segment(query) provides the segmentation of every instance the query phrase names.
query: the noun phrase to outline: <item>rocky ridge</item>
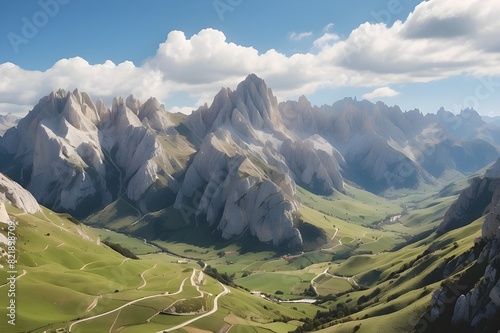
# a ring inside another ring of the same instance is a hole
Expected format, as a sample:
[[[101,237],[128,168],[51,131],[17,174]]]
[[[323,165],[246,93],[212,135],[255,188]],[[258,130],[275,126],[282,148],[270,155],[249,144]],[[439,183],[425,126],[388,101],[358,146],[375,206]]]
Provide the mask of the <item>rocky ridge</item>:
[[[445,309],[450,305],[452,317],[448,319],[452,325],[468,328],[470,332],[497,332],[497,320],[500,310],[500,176],[500,159],[486,172],[484,177],[473,179],[470,186],[462,192],[457,201],[449,210],[443,223],[440,228],[443,232],[472,222],[481,216],[486,215],[482,228],[481,237],[476,240],[475,250],[467,254],[457,264],[476,261],[476,265],[483,268],[482,274],[477,281],[470,281],[466,284],[462,283],[465,290],[458,288],[439,288],[433,294],[430,311],[430,318],[434,321],[442,318],[445,314]],[[454,289],[457,297],[449,297],[450,289]]]
[[[155,131],[149,124],[150,119],[165,119],[163,124],[169,124],[168,115],[157,102],[151,100],[142,105],[131,97],[126,100],[115,99],[110,109],[101,102],[94,103],[88,95],[77,90],[70,92],[59,90],[43,98],[28,115],[19,122],[18,126],[7,131],[0,141],[2,161],[12,161],[5,168],[6,172],[24,186],[43,204],[55,210],[69,212],[80,216],[84,216],[122,196],[137,202],[139,208],[145,209],[147,205],[147,191],[160,177],[174,190],[177,184],[172,174],[183,168],[164,148],[157,138]],[[162,131],[170,131],[172,136],[176,139],[172,129],[168,127],[162,127]],[[184,141],[179,144],[189,146]]]
[[[322,137],[338,150],[345,160],[342,175],[373,192],[381,192],[388,188],[408,188],[417,187],[422,183],[432,183],[448,171],[453,170],[463,173],[472,172],[495,160],[498,155],[497,143],[494,138],[498,129],[492,127],[483,122],[474,110],[466,110],[460,115],[456,116],[443,110],[436,115],[428,114],[424,116],[419,110],[403,112],[397,107],[390,107],[380,102],[376,103],[346,98],[331,105],[313,106],[303,95],[298,101],[288,101],[280,103],[280,111],[286,128],[303,138],[316,134]],[[462,127],[470,128],[465,136]]]

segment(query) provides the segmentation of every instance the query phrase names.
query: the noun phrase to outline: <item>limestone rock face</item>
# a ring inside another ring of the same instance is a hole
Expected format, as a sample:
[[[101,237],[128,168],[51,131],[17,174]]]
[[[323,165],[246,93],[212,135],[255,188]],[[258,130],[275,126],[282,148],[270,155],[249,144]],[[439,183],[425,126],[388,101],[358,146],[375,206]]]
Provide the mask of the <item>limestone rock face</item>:
[[[492,319],[500,309],[500,277],[499,279],[500,260],[497,258],[489,263],[485,271],[484,276],[476,286],[468,293],[459,297],[455,304],[452,320],[452,324],[456,325],[463,324],[472,327],[476,327],[482,321]]]
[[[489,211],[494,212],[499,208],[496,207],[500,199],[500,179],[485,177],[475,177],[470,182],[470,186],[461,192],[456,202],[449,208],[444,217],[443,221],[436,231],[440,234],[469,224]],[[489,238],[493,237],[496,232],[495,227],[496,223],[490,213],[483,227],[483,236]]]
[[[310,137],[304,141],[293,141],[289,139],[284,141],[281,147],[280,152],[285,158],[289,167],[296,177],[297,181],[306,188],[315,193],[327,195],[331,194],[334,190],[343,191],[343,179],[340,170],[341,168],[338,161],[344,162],[341,154],[325,140],[318,136]]]
[[[463,322],[465,322],[469,320],[469,316],[468,307],[469,305],[467,301],[467,297],[466,296],[462,294],[457,300],[455,305],[454,312],[452,319],[452,324],[457,325],[458,325]]]
[[[33,214],[41,210],[41,209],[35,198],[28,191],[23,188],[18,184],[7,177],[3,174],[0,173],[0,199],[2,210],[1,218],[4,223],[7,218],[4,203],[8,203],[21,210],[27,213]]]
[[[193,153],[193,149],[186,141],[179,138],[167,113],[155,99],[150,99],[143,105],[131,96],[126,101],[120,98],[115,98],[110,109],[101,102],[94,103],[90,96],[77,90],[70,92],[59,90],[41,99],[30,113],[0,139],[0,153],[3,161],[10,161],[6,168],[10,176],[17,180],[31,192],[40,202],[54,210],[68,212],[83,217],[98,209],[102,208],[118,197],[124,197],[138,203],[138,207],[144,209],[149,196],[148,191],[157,181],[176,190],[180,186],[171,174],[183,170],[184,164],[178,162],[175,155],[168,151],[174,141],[177,146],[187,148],[180,155]]]
[[[343,178],[341,174],[341,168],[344,162],[342,155],[325,140],[317,135],[311,135],[304,141],[302,136],[290,131],[285,127],[276,98],[263,80],[252,74],[239,84],[235,91],[225,88],[218,93],[210,107],[205,105],[191,115],[189,121],[189,127],[199,143],[200,148],[187,172],[176,202],[177,209],[194,201],[195,190],[200,191],[201,200],[196,209],[197,216],[206,218],[209,223],[217,226],[224,238],[232,238],[240,235],[247,230],[262,241],[282,245],[285,241],[289,246],[300,245],[302,241],[300,232],[293,227],[293,213],[298,209],[298,201],[295,195],[295,182],[318,194],[329,194],[336,190],[343,191]]]
[[[255,155],[249,155],[246,149],[234,144],[233,134],[226,130],[219,130],[214,133],[208,134],[187,172],[174,207],[181,209],[185,206],[195,206],[197,218],[201,220],[206,219],[209,224],[214,225],[221,231],[223,237],[227,239],[240,235],[247,230],[261,241],[270,242],[277,245],[288,239],[294,245],[301,245],[300,233],[293,227],[292,212],[298,208],[298,203],[295,198],[295,184],[288,174],[272,170],[263,170],[258,166],[264,162]],[[283,169],[287,166],[278,164]]]
[[[498,152],[495,145],[500,134],[485,125],[472,109],[452,118],[444,110],[437,116],[425,116],[417,110],[402,112],[399,107],[347,98],[328,106],[312,106],[306,97],[278,104],[277,99],[263,80],[251,74],[234,89],[222,88],[209,107],[207,103],[189,116],[168,113],[155,97],[142,102],[132,96],[115,98],[109,107],[102,101],[93,101],[90,96],[77,90],[70,92],[60,90],[42,98],[33,110],[0,138],[0,170],[30,191],[39,202],[54,210],[68,212],[83,218],[122,198],[140,215],[172,208],[194,210],[197,223],[209,223],[225,238],[236,238],[247,232],[264,242],[293,245],[302,244],[302,235],[294,226],[294,217],[299,205],[296,195],[296,184],[320,195],[329,195],[336,191],[342,192],[346,181],[377,193],[393,188],[414,188],[423,183],[431,183],[448,172],[470,172],[489,163]],[[465,196],[449,213],[443,227],[443,231],[449,226],[460,225],[459,217],[473,209],[498,213],[494,204],[477,205]],[[485,183],[474,183],[469,196],[476,199],[493,194],[496,180],[490,176]],[[496,237],[497,223],[492,217],[484,227],[485,238]],[[461,119],[463,125],[474,129],[466,133],[450,125],[449,119]],[[497,168],[490,171],[498,175]]]
[[[282,119],[287,129],[298,134],[302,137],[307,137],[318,132],[317,122],[319,119],[321,112],[317,109],[313,108],[311,104],[305,96],[301,96],[298,101],[288,101],[280,103],[279,107]]]
[[[5,224],[9,223],[10,219],[10,216],[9,218],[8,213],[6,210],[5,205],[3,201],[0,201],[0,223],[5,223]]]
[[[295,181],[286,160],[280,153],[280,148],[285,140],[293,139],[283,128],[275,97],[264,81],[252,74],[233,91],[223,88],[216,97],[210,107],[204,106],[191,116],[189,126],[200,142],[200,147],[187,171],[183,183],[176,200],[175,207],[181,210],[183,206],[195,205],[197,220],[205,220],[219,230],[223,238],[228,239],[239,236],[247,231],[261,241],[279,245],[285,242],[291,247],[303,244],[300,233],[293,225],[293,214],[298,208],[298,202],[295,196]],[[202,198],[197,203],[196,197]]]
[[[500,237],[500,186],[496,186],[493,191],[492,198],[487,210],[489,213],[486,217],[485,221],[482,227],[482,237],[485,239],[492,240],[496,238]]]

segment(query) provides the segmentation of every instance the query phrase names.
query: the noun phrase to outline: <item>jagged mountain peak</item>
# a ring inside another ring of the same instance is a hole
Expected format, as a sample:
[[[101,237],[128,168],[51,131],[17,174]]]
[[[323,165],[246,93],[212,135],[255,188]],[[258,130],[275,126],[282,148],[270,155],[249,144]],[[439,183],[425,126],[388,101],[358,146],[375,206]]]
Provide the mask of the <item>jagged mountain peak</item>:
[[[210,107],[202,106],[195,112],[195,116],[191,118],[191,125],[195,132],[199,133],[203,136],[210,132],[215,132],[218,128],[230,126],[237,131],[241,131],[241,135],[246,135],[253,130],[260,130],[271,132],[277,129],[283,130],[282,122],[278,107],[277,98],[273,95],[272,91],[263,80],[254,74],[250,74],[245,80],[240,83],[234,91],[228,88],[222,88],[215,97]]]
[[[140,109],[142,105],[141,102],[132,95],[129,95],[126,99],[125,105],[135,114],[138,115]]]
[[[288,203],[278,207],[268,225],[250,230],[262,240],[267,241],[266,228],[285,229],[285,233],[275,233],[272,240],[277,244],[293,238],[300,243],[300,233],[296,233],[291,214],[297,211],[295,183],[315,193],[325,195],[344,190],[344,179],[377,193],[391,187],[413,187],[438,177],[447,169],[469,171],[490,161],[491,148],[478,140],[471,142],[455,140],[436,119],[440,116],[425,117],[417,110],[403,113],[399,107],[346,97],[330,106],[315,107],[305,96],[279,104],[266,82],[254,74],[250,74],[235,89],[223,88],[217,93],[210,106],[204,105],[188,117],[181,117],[169,113],[155,97],[142,102],[132,96],[114,98],[110,107],[101,101],[93,102],[89,95],[76,89],[72,91],[58,90],[43,98],[20,124],[0,139],[0,156],[11,177],[23,184],[43,203],[53,208],[85,215],[90,210],[83,208],[98,209],[120,197],[132,201],[142,213],[165,208],[164,197],[171,204],[195,206],[198,217],[218,226],[226,238],[245,232],[231,221],[246,216],[247,226],[258,226],[261,216],[249,214],[279,198]],[[193,193],[196,189],[207,193],[203,205],[194,204]],[[465,110],[457,117],[476,121],[476,113],[472,110]],[[260,209],[261,214],[267,214],[271,209]],[[220,175],[220,179],[213,179],[212,174]],[[214,186],[218,189],[216,193],[210,193]],[[440,115],[449,114],[442,108]],[[279,220],[278,215],[287,217]]]
[[[254,128],[258,129],[262,129],[265,127],[270,129],[275,128],[281,128],[281,117],[279,113],[277,99],[273,94],[271,89],[267,87],[266,83],[255,75],[253,74],[247,77],[243,82],[239,84],[233,96],[233,102],[240,112],[249,119]]]
[[[115,98],[114,98],[112,103],[111,112],[116,118],[116,125],[120,127],[126,127],[129,125],[136,127],[141,127],[142,124],[136,113],[129,108],[128,107],[125,100],[121,97]]]
[[[305,95],[301,95],[298,100],[298,104],[299,106],[300,107],[307,110],[312,109],[312,105],[310,101],[309,101]]]
[[[174,128],[174,123],[171,118],[171,114],[165,110],[164,105],[159,102],[155,97],[151,97],[141,106],[138,115],[139,118],[143,123],[147,123],[149,127],[157,131],[165,132],[169,134],[176,134],[177,132]]]
[[[461,110],[460,115],[469,125],[474,126],[481,126],[486,124],[478,113],[477,111],[472,108],[468,108]]]

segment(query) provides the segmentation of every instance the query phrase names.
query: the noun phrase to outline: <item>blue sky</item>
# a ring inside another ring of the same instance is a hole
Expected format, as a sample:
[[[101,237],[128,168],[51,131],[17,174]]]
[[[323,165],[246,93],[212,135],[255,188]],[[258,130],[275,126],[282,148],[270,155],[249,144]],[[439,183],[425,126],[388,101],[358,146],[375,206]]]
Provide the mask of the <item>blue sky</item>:
[[[500,114],[500,48],[488,30],[498,31],[499,4],[492,0],[465,0],[457,4],[450,0],[431,0],[426,2],[407,0],[334,1],[328,0],[307,1],[303,0],[151,0],[143,1],[121,0],[27,0],[0,2],[0,112],[26,112],[39,98],[58,88],[86,90],[94,97],[108,101],[112,96],[133,94],[141,98],[156,96],[170,109],[187,111],[205,102],[209,103],[221,86],[233,87],[251,71],[266,80],[280,100],[295,99],[303,93],[315,104],[328,104],[347,96],[383,101],[390,105],[397,104],[404,110],[418,108],[425,112],[434,112],[441,106],[456,113],[465,106],[474,106],[483,114]]]

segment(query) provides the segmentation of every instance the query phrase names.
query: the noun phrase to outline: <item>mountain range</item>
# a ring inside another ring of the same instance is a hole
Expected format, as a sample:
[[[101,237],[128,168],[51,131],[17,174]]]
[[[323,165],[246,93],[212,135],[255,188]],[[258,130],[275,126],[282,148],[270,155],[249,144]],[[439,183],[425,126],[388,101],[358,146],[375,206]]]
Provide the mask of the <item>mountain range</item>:
[[[0,138],[0,170],[30,191],[41,204],[59,212],[66,212],[82,218],[97,214],[121,200],[132,207],[139,219],[173,209],[182,213],[184,227],[208,223],[223,239],[233,239],[248,233],[263,242],[294,247],[303,246],[303,236],[299,227],[297,186],[319,195],[342,193],[346,183],[379,194],[390,189],[413,189],[426,184],[438,184],[443,178],[469,174],[497,160],[500,144],[500,128],[484,122],[475,110],[467,109],[456,115],[441,109],[435,114],[423,114],[417,110],[402,112],[399,107],[347,98],[330,105],[314,106],[303,96],[297,101],[278,102],[272,91],[261,78],[251,74],[233,90],[222,87],[210,106],[204,105],[188,116],[170,113],[153,97],[143,103],[132,96],[114,99],[110,107],[101,101],[95,101],[85,92],[60,90],[42,98],[33,110]]]

